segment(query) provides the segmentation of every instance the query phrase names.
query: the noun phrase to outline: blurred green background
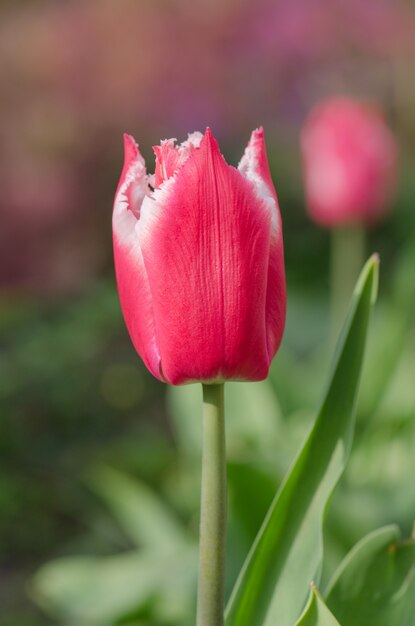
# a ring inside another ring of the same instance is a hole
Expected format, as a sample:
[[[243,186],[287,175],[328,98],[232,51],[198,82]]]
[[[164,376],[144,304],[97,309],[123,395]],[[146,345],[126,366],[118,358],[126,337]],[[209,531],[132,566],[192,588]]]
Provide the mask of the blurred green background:
[[[305,215],[298,141],[302,120],[316,101],[339,92],[380,103],[400,144],[400,177],[398,193],[388,219],[368,233],[368,252],[379,251],[382,261],[380,295],[363,382],[355,447],[350,466],[330,509],[326,532],[328,574],[348,548],[365,533],[385,522],[397,521],[408,534],[415,515],[415,393],[414,382],[415,360],[415,81],[415,4],[401,0],[220,0],[65,0],[2,0],[0,6],[0,586],[1,626],[94,625],[187,625],[193,622],[198,511],[200,392],[197,386],[170,389],[152,379],[134,352],[121,317],[112,268],[111,203],[122,164],[122,132],[134,134],[152,170],[152,145],[169,136],[184,140],[188,132],[211,126],[228,161],[237,164],[252,128],[264,125],[270,162],[283,216],[288,292],[288,321],[284,341],[268,382],[249,385],[228,385],[229,506],[230,510],[228,586],[232,583],[282,476],[308,428],[322,390],[329,363],[329,233],[314,226]]]

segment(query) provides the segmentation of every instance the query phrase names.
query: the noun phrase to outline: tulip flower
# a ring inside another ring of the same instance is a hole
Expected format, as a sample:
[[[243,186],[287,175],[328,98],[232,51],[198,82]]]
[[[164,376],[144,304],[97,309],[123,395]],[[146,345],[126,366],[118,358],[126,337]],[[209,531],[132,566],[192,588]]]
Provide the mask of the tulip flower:
[[[113,219],[114,256],[119,294],[124,317],[134,346],[148,368],[160,380],[174,385],[198,381],[203,382],[203,445],[197,626],[222,626],[224,621],[224,589],[226,518],[226,462],[224,416],[224,380],[261,380],[267,376],[271,361],[281,342],[285,321],[286,296],[281,222],[277,198],[269,172],[262,129],[254,131],[237,169],[226,163],[211,132],[208,128],[205,134],[193,133],[178,147],[172,138],[154,148],[156,158],[155,175],[147,175],[144,161],[133,138],[125,135],[125,161],[114,204]]]
[[[119,294],[124,317],[134,346],[148,368],[158,379],[175,385],[194,381],[217,382],[228,380],[261,380],[267,376],[271,361],[279,346],[284,328],[286,300],[281,222],[277,199],[268,167],[262,128],[253,132],[238,169],[226,163],[209,128],[205,134],[194,133],[178,147],[171,138],[155,148],[156,162],[154,177],[147,175],[144,161],[133,138],[125,135],[125,162],[115,200],[113,216],[114,255]]]
[[[387,126],[381,113],[377,108],[345,97],[335,97],[317,105],[307,118],[301,133],[301,148],[303,163],[306,204],[311,218],[318,224],[331,229],[331,306],[332,312],[331,331],[333,344],[365,255],[365,228],[379,221],[387,211],[396,184],[397,162],[397,146],[393,134]]]
[[[301,136],[301,144],[304,167],[305,187],[307,205],[310,215],[318,224],[329,227],[337,227],[356,222],[370,224],[380,219],[386,210],[395,185],[397,152],[395,140],[378,109],[346,98],[334,98],[318,105],[310,114],[303,128]]]

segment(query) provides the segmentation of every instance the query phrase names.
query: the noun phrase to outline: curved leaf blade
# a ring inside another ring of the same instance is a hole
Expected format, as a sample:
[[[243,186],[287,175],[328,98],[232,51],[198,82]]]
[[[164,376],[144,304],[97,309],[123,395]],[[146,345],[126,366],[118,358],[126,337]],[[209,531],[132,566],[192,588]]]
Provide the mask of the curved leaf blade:
[[[295,626],[340,626],[338,621],[327,607],[316,587],[312,585],[311,593],[309,601],[300,619],[297,621]]]
[[[88,480],[90,487],[105,500],[120,526],[137,547],[141,547],[157,552],[170,552],[186,545],[186,538],[185,533],[173,513],[153,490],[142,482],[108,466],[98,466],[91,471]]]
[[[378,277],[378,258],[375,254],[367,262],[359,278],[349,312],[337,348],[329,384],[313,427],[307,439],[276,496],[253,545],[234,588],[226,612],[226,626],[292,626],[304,607],[311,581],[318,578],[322,559],[322,523],[327,505],[334,488],[343,471],[349,455],[353,434],[355,406],[371,309],[376,298]]]
[[[65,624],[99,626],[111,626],[119,623],[130,614],[144,610],[154,604],[160,611],[167,602],[171,617],[174,611],[182,622],[189,609],[189,593],[196,575],[196,553],[194,548],[168,555],[158,555],[151,552],[136,552],[104,557],[66,557],[49,562],[38,571],[31,582],[29,592],[32,597],[42,608]]]
[[[371,533],[359,542],[343,560],[329,585],[326,595],[328,605],[338,616],[344,626],[412,626],[414,622],[415,600],[415,539],[401,541],[399,529],[395,526],[387,526]]]

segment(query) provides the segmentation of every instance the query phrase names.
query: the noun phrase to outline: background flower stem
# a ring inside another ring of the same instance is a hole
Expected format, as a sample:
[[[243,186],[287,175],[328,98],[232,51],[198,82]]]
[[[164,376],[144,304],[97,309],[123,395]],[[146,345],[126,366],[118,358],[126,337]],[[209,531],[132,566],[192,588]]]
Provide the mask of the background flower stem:
[[[365,234],[364,225],[357,223],[346,227],[332,229],[331,234],[331,283],[330,287],[331,299],[331,345],[335,344],[337,337],[348,308],[348,304],[356,281],[365,260]]]
[[[224,419],[224,384],[203,384],[203,443],[202,466],[201,505],[199,563],[199,573],[197,607],[197,626],[222,626],[224,622],[224,585],[225,563],[226,515],[227,506],[225,426]]]

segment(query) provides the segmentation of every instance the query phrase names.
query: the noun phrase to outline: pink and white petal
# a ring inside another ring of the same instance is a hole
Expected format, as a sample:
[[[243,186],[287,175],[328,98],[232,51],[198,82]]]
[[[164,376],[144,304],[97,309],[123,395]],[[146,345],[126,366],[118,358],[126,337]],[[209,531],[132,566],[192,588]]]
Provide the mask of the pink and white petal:
[[[199,131],[195,131],[188,134],[188,139],[181,143],[178,149],[187,151],[189,157],[194,148],[195,149],[199,147],[201,142],[203,138],[203,134]]]
[[[137,220],[130,204],[132,202],[138,203],[140,210],[142,199],[145,195],[146,183],[146,175],[144,162],[133,139],[125,135],[125,161],[120,182],[115,199],[113,213],[113,240],[116,277],[121,306],[128,330],[134,346],[148,368],[157,378],[161,378],[159,366],[160,360],[155,336],[152,303],[147,274],[145,269],[137,235],[135,229]]]
[[[123,167],[116,193],[117,194],[121,187],[124,183],[129,172],[133,168],[135,164],[139,163],[140,165],[144,166],[144,174],[145,172],[145,165],[144,160],[142,156],[139,151],[138,145],[135,140],[131,135],[124,133],[123,137],[124,143],[124,160]]]
[[[153,375],[160,380],[164,380],[160,372],[160,356],[155,334],[152,299],[147,276],[138,242],[136,252],[126,249],[115,234],[114,239],[114,253],[117,285],[123,314],[128,331],[135,349]]]
[[[281,219],[278,201],[268,164],[263,128],[259,128],[253,131],[238,168],[241,173],[252,185],[258,198],[263,199],[271,214],[271,232],[270,253],[267,288],[266,309],[266,321],[268,340],[269,359],[274,356],[281,342],[285,324],[286,310],[286,294],[282,229]]]
[[[211,133],[208,129],[199,148],[193,152],[176,175],[155,192],[153,200],[146,198],[143,203],[141,218],[136,227],[151,287],[156,331],[163,375],[168,382],[176,384],[198,380],[244,379],[259,380],[267,376],[269,363],[265,321],[271,221],[269,212],[264,202],[256,197],[251,184],[235,169],[226,164]]]
[[[142,201],[149,190],[145,162],[133,137],[126,134],[124,136],[124,164],[117,190],[115,198],[114,213],[123,214],[125,206],[138,220],[140,213]]]
[[[161,145],[153,146],[153,150],[155,154],[155,187],[158,188],[164,180],[166,180],[172,176],[176,168],[177,156],[177,152],[175,146],[175,138],[162,140],[160,144]]]
[[[250,139],[238,167],[239,172],[254,186],[256,195],[263,200],[269,207],[273,215],[273,225],[277,226],[277,222],[276,215],[279,211],[277,198],[269,168],[264,137],[263,127],[260,127],[252,132]]]
[[[280,345],[284,332],[286,317],[286,289],[283,240],[281,218],[278,211],[277,220],[277,228],[272,228],[271,233],[269,261],[267,283],[266,310],[265,318],[266,320],[268,353],[270,361],[274,357]]]
[[[162,141],[160,146],[152,146],[156,156],[155,173],[155,187],[158,188],[163,182],[173,176],[175,172],[179,170],[190,155],[200,144],[203,135],[199,132],[195,132],[188,135],[188,139],[178,146],[175,146],[175,139],[170,139]]]

